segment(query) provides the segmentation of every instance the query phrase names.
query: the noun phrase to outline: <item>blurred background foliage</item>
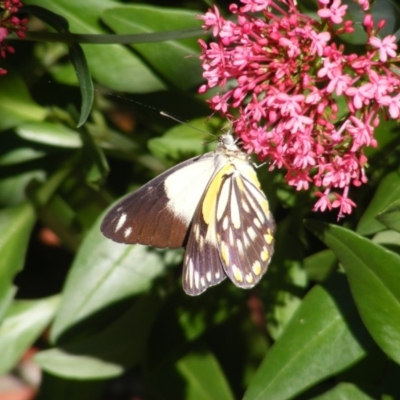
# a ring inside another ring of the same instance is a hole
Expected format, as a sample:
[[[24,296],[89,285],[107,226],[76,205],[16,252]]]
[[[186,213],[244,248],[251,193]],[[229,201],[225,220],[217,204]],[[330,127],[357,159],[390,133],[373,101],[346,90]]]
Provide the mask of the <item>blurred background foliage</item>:
[[[184,295],[181,285],[182,250],[161,250],[138,245],[124,246],[105,239],[98,230],[105,209],[117,199],[178,162],[214,148],[206,132],[218,133],[230,124],[215,116],[211,119],[205,96],[197,95],[197,89],[203,81],[197,39],[204,36],[196,15],[206,12],[208,4],[196,1],[146,2],[99,0],[26,0],[26,14],[30,19],[28,40],[13,40],[16,53],[1,62],[9,74],[0,78],[0,228],[0,371],[27,380],[20,360],[29,353],[42,371],[41,380],[33,382],[33,396],[43,399],[275,399],[400,399],[400,256],[400,220],[399,129],[397,124],[383,122],[376,132],[379,148],[369,151],[369,183],[351,193],[358,203],[354,214],[336,223],[336,213],[312,213],[312,194],[296,192],[284,183],[284,171],[268,172],[268,166],[257,169],[277,222],[276,249],[269,271],[257,287],[249,291],[238,290],[228,280],[195,298]],[[389,33],[397,33],[399,13],[392,2],[375,2],[375,12],[388,21]],[[159,115],[160,109],[203,130],[204,134]],[[301,1],[302,10],[313,15],[315,4]],[[66,46],[67,32],[83,34]],[[225,12],[229,3],[218,3]]]

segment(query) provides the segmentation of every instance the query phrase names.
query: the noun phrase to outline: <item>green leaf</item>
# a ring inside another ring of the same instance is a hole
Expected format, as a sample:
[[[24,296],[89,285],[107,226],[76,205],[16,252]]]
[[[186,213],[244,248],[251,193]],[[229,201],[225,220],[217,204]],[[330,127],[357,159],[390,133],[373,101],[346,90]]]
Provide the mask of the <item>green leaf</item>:
[[[132,45],[146,60],[150,65],[164,77],[164,79],[171,82],[176,86],[184,90],[188,89],[202,82],[202,71],[198,55],[200,51],[200,47],[197,42],[198,37],[192,39],[176,40],[154,43],[139,44]],[[102,20],[116,32],[122,34],[160,32],[162,37],[162,31],[169,31],[196,27],[200,28],[201,24],[200,20],[196,18],[198,13],[190,11],[163,7],[158,7],[143,5],[130,5],[132,6],[118,7],[106,10],[102,16]]]
[[[54,296],[45,299],[28,301],[16,300],[9,309],[0,327],[0,374],[3,374],[13,368],[19,360],[23,354],[34,342],[48,325],[55,314],[59,301],[59,296]]]
[[[379,186],[367,209],[359,221],[357,228],[357,232],[361,235],[370,235],[378,232],[384,230],[385,226],[375,218],[376,216],[385,210],[393,202],[400,198],[400,174],[396,171],[394,171],[385,176],[381,181]]]
[[[20,125],[16,130],[17,134],[23,139],[47,145],[66,148],[78,148],[82,147],[82,140],[77,132],[62,125],[50,122],[31,122]]]
[[[400,233],[395,231],[389,230],[386,231],[378,232],[372,239],[374,243],[380,244],[386,247],[396,247],[400,248]]]
[[[306,271],[309,278],[318,282],[325,280],[335,269],[337,266],[337,259],[335,255],[331,250],[327,249],[314,254],[304,259],[304,267]]]
[[[386,37],[388,35],[396,35],[396,34],[400,28],[400,22],[399,24],[400,16],[400,11],[399,6],[397,2],[393,2],[389,0],[377,0],[371,4],[371,13],[375,24],[384,19],[385,23],[380,31],[379,29],[379,37],[382,38]]]
[[[27,200],[26,189],[31,180],[44,181],[46,174],[42,167],[41,163],[46,153],[30,147],[25,147],[25,143],[23,146],[19,146],[12,150],[0,156],[0,174],[6,177],[0,180],[0,204],[3,206],[14,206],[22,203]]]
[[[69,53],[71,62],[74,67],[76,74],[78,78],[79,84],[82,100],[80,114],[78,123],[76,127],[81,127],[86,121],[90,113],[93,104],[94,98],[94,90],[93,83],[88,65],[83,50],[79,44],[74,43],[70,45]]]
[[[69,27],[68,20],[62,16],[58,14],[52,12],[48,9],[35,5],[30,6],[24,6],[24,11],[35,16],[43,21],[52,27],[59,32],[64,33],[69,33]]]
[[[378,397],[372,397],[365,393],[366,392],[355,385],[350,383],[341,383],[337,385],[332,389],[324,394],[319,396],[313,397],[313,400],[373,400]]]
[[[108,307],[108,315],[115,315],[110,305],[125,301],[133,296],[147,291],[151,286],[154,279],[162,274],[166,263],[164,256],[165,252],[155,250],[145,246],[118,244],[104,237],[100,232],[100,218],[89,232],[81,246],[68,276],[63,293],[63,297],[58,314],[51,331],[51,337],[53,341],[59,341],[62,336],[72,336],[86,329],[92,329],[91,321],[86,320],[92,316],[100,313],[99,318],[104,318],[101,312],[106,312]]]
[[[377,216],[378,221],[380,222],[388,228],[393,230],[397,232],[400,232],[400,200],[397,200],[392,203],[381,213]]]
[[[16,287],[12,285],[1,285],[0,288],[0,324],[3,319],[3,318],[12,302],[14,296],[17,291]]]
[[[219,119],[214,119],[209,121],[205,124],[204,119],[200,118],[189,122],[190,127],[184,124],[179,124],[170,129],[161,137],[151,139],[148,143],[148,147],[154,156],[162,160],[168,165],[176,164],[176,162],[216,149],[213,140],[213,132],[219,124]]]
[[[308,282],[306,274],[299,262],[292,261],[287,263],[285,273],[285,281],[291,283],[287,285],[289,286],[278,289],[274,297],[275,303],[270,305],[270,311],[268,314],[266,326],[271,337],[275,340],[280,336],[286,325],[302,302],[302,296],[304,296]]]
[[[209,351],[203,349],[200,351],[193,351],[185,355],[177,361],[176,366],[177,371],[184,380],[186,384],[184,398],[188,400],[231,399],[235,399],[226,380],[226,378],[218,362],[213,354]],[[175,388],[175,394],[177,394]]]
[[[23,267],[26,252],[32,228],[35,222],[35,213],[32,206],[27,203],[5,209],[0,211],[0,230],[1,234],[0,241],[0,303],[4,302],[9,302],[10,294],[13,289],[12,283],[15,276]]]
[[[32,99],[23,80],[20,77],[13,73],[9,72],[6,76],[1,76],[0,105],[0,130],[5,130],[14,127],[19,124],[26,121],[41,121],[47,116],[47,111],[43,108],[37,105]]]
[[[311,230],[328,246],[334,251],[346,272],[352,293],[363,322],[374,339],[385,353],[399,364],[400,361],[400,256],[351,231],[338,226],[308,221],[306,225]]]
[[[87,182],[91,183],[96,184],[105,179],[109,172],[109,168],[107,160],[101,148],[98,144],[94,139],[91,134],[87,132],[84,127],[80,129],[81,133],[81,137],[84,143],[83,152],[82,158],[84,167],[86,170],[86,178]]]
[[[273,399],[278,400],[291,398],[317,383],[345,369],[366,355],[366,350],[374,345],[363,325],[359,317],[344,276],[335,273],[324,285],[316,285],[307,295],[280,337],[275,343],[266,356],[249,386],[244,399],[249,400]]]
[[[88,65],[83,51],[81,47],[78,43],[71,42],[69,45],[69,54],[72,65],[74,68],[78,80],[82,98],[81,111],[78,124],[79,128],[87,119],[92,107],[94,96],[93,82],[92,81]],[[31,13],[41,19],[59,32],[62,33],[70,33],[68,20],[63,17],[44,8],[37,6],[26,6],[24,11]]]
[[[159,303],[158,299],[153,296],[142,296],[126,311],[108,324],[104,320],[101,330],[97,329],[84,337],[64,342],[58,347],[38,353],[35,358],[42,368],[52,374],[70,379],[102,379],[114,377],[121,374],[127,369],[138,363],[146,350],[146,344],[150,329],[157,311]]]
[[[118,44],[112,45],[91,44],[82,46],[93,77],[98,82],[112,89],[126,92],[145,93],[158,90],[163,90],[165,86],[144,62],[127,48]],[[59,15],[65,16],[68,20],[70,27],[70,31],[74,33],[98,34],[107,33],[101,25],[100,20],[101,16],[105,10],[116,6],[118,3],[111,0],[86,0],[83,8],[81,2],[72,2],[69,0],[59,0],[55,2],[52,0],[41,0],[40,5]],[[37,4],[36,0],[25,0],[23,4]]]

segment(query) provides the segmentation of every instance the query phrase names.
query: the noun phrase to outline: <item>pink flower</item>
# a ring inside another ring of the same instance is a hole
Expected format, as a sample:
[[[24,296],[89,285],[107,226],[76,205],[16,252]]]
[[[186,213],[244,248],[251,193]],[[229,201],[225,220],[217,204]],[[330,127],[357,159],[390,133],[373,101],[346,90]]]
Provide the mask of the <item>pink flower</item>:
[[[1,2],[0,7],[0,57],[5,58],[8,53],[13,53],[15,52],[14,48],[6,43],[5,40],[9,33],[15,33],[20,38],[24,38],[26,29],[27,19],[21,19],[12,14],[17,13],[22,6],[22,3],[18,0],[7,0]],[[8,72],[4,69],[0,68],[0,75],[4,75]]]
[[[389,96],[384,96],[380,99],[379,103],[384,106],[388,107],[389,114],[392,119],[398,119],[400,115],[400,96],[399,94],[393,97]]]
[[[370,38],[368,43],[379,50],[379,57],[380,61],[385,62],[387,61],[388,57],[396,57],[396,54],[397,46],[394,42],[396,41],[396,37],[394,35],[391,35],[387,36],[382,40],[376,37],[372,37]]]
[[[271,0],[242,0],[242,3],[246,5],[240,10],[243,12],[248,12],[248,11],[252,12],[256,12],[265,10],[270,5],[271,1]]]
[[[199,19],[203,19],[205,23],[201,26],[205,29],[213,28],[213,36],[217,36],[221,27],[221,20],[218,8],[214,5],[213,10],[209,10],[204,16],[200,15],[198,17]]]
[[[353,104],[356,110],[357,109],[361,109],[365,103],[369,101],[369,100],[374,98],[375,92],[375,87],[370,83],[365,84],[359,87],[349,87],[346,91],[346,95],[350,97],[353,97]]]
[[[321,188],[314,195],[319,198],[313,209],[322,211],[339,208],[339,217],[351,213],[356,204],[349,198],[350,187],[368,182],[365,172],[368,160],[364,153],[366,148],[378,146],[374,134],[381,115],[394,119],[400,119],[400,79],[385,61],[396,56],[393,36],[389,36],[380,41],[376,36],[383,23],[374,24],[372,17],[364,16],[364,25],[368,38],[365,54],[359,56],[347,48],[345,42],[338,47],[334,38],[344,33],[352,34],[352,20],[343,21],[347,8],[340,0],[319,0],[319,16],[323,21],[316,21],[300,13],[294,0],[241,0],[243,6],[231,5],[232,18],[226,20],[215,11],[205,17],[207,30],[219,25],[215,41],[207,45],[201,40],[203,73],[207,83],[198,90],[202,93],[218,85],[222,91],[208,100],[212,110],[220,112],[223,117],[231,119],[234,114],[233,129],[247,151],[256,153],[260,160],[269,160],[269,169],[284,168],[286,181],[298,190],[308,190],[311,186]],[[358,0],[359,4],[368,5],[367,0]]]
[[[333,201],[332,206],[334,208],[339,208],[339,211],[338,218],[342,218],[345,214],[351,214],[353,206],[354,207],[356,207],[356,204],[350,199],[348,197],[342,196],[336,193],[334,193],[336,200]]]
[[[310,38],[312,42],[310,48],[311,54],[317,54],[318,56],[322,56],[324,51],[325,47],[331,38],[331,36],[329,32],[325,32],[317,33],[314,31],[310,31]]]
[[[330,200],[328,196],[328,191],[325,192],[327,193],[316,192],[314,193],[316,197],[319,197],[319,199],[315,204],[313,210],[314,211],[321,211],[323,212],[328,209],[329,210],[333,209],[332,208],[332,205]]]
[[[327,8],[319,9],[318,14],[321,18],[330,19],[334,24],[338,24],[342,23],[343,19],[343,17],[346,13],[346,11],[348,7],[347,5],[341,5],[341,0],[334,0],[332,4]]]
[[[3,40],[8,36],[8,30],[6,28],[2,27],[0,27],[0,43],[4,41]]]

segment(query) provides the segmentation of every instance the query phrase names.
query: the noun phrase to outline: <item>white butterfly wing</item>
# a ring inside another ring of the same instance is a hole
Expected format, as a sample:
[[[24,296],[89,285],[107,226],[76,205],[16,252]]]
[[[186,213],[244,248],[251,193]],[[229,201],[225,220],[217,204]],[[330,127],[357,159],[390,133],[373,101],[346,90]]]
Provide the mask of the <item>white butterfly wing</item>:
[[[162,248],[166,247],[175,248],[184,246],[186,240],[187,232],[197,206],[214,171],[214,153],[207,153],[202,156],[193,158],[177,165],[161,174],[116,204],[106,215],[101,225],[101,231],[107,237],[117,242],[128,244],[134,244],[138,243]]]
[[[189,237],[184,261],[183,280],[183,288],[188,295],[199,295],[209,287],[218,284],[228,276],[236,286],[243,288],[250,288],[256,285],[266,271],[273,252],[273,236],[275,225],[272,215],[269,210],[268,202],[260,187],[255,171],[248,162],[238,159],[234,163],[226,162],[213,176],[204,192],[194,216]]]
[[[225,272],[235,285],[241,288],[252,288],[258,283],[269,265],[273,252],[273,236],[275,229],[275,224],[265,195],[261,189],[255,172],[249,164],[243,164],[240,169],[226,175],[222,184],[216,208],[216,230],[220,256]]]

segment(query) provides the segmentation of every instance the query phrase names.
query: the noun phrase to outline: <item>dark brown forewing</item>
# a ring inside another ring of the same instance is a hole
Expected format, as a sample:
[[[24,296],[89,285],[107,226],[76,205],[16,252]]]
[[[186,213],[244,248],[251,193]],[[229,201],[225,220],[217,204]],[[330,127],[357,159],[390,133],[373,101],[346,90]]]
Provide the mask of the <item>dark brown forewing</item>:
[[[175,248],[183,246],[187,235],[187,231],[191,221],[182,217],[178,211],[168,206],[169,200],[164,183],[167,178],[183,168],[189,167],[188,171],[194,168],[204,169],[204,174],[209,174],[210,162],[213,163],[213,153],[208,153],[202,156],[190,159],[166,171],[120,201],[108,212],[102,222],[100,229],[105,236],[117,242],[129,244],[138,243],[162,248],[166,247]],[[193,178],[186,182],[182,182],[182,196],[187,197],[185,204],[197,204],[201,199],[191,195],[191,185],[198,187],[200,183]]]
[[[219,234],[218,241],[219,251],[225,272],[235,285],[241,288],[250,288],[256,285],[266,271],[271,259],[274,248],[273,236],[275,229],[275,225],[272,214],[269,212],[267,199],[264,194],[258,187],[258,182],[254,182],[251,177],[240,175],[228,175],[221,187],[228,184],[229,192],[227,204],[222,216],[216,223],[216,229]],[[233,210],[240,210],[240,224],[235,227],[233,221],[237,213]]]

